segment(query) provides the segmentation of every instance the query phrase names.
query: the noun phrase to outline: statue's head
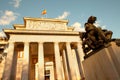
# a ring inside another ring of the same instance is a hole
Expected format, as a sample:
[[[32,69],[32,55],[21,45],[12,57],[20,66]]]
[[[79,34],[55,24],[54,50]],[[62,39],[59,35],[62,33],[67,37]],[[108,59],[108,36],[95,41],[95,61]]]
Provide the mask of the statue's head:
[[[91,24],[96,23],[94,22],[98,19],[94,16],[91,16],[89,17],[87,22],[89,23],[93,23]]]

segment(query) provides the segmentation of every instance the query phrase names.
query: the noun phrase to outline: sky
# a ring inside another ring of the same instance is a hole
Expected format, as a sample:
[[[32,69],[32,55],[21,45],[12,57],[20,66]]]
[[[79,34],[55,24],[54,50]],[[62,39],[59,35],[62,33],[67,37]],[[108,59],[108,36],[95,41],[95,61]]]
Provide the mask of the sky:
[[[114,33],[113,34],[112,38],[120,38],[120,4],[120,0],[0,0],[0,34],[3,28],[4,29],[13,29],[13,24],[24,24],[23,17],[44,18],[42,17],[47,18],[64,19],[69,21],[68,26],[75,27],[75,30],[78,31],[84,31],[84,25],[87,21],[88,17],[92,16],[96,16],[97,17],[96,26],[99,26],[105,29],[110,30]],[[41,16],[41,14],[44,9],[47,11],[47,14],[43,16]]]

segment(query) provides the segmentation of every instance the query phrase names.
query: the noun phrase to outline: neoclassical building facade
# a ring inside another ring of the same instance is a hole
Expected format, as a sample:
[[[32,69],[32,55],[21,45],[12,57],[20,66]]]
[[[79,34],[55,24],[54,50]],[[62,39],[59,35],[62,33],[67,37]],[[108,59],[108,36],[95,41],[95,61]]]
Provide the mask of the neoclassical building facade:
[[[74,31],[75,30],[71,27],[67,26],[68,22],[68,20],[51,19],[45,18],[38,18],[24,17],[24,24],[15,24],[13,25],[14,29],[5,29],[3,30],[5,33],[7,37],[7,42],[5,47],[4,52],[7,53],[7,57],[5,59],[4,63],[4,67],[0,77],[3,80],[80,80],[84,77],[83,70],[81,62],[83,59],[83,53],[82,49],[80,36],[80,32]]]

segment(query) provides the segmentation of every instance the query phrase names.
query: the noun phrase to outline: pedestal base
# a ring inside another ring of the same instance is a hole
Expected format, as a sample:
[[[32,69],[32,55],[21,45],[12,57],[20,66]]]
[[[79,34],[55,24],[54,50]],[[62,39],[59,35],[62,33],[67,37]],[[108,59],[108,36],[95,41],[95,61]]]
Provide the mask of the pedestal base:
[[[86,80],[120,80],[120,47],[118,46],[113,42],[109,43],[112,45],[106,48],[104,48],[96,53],[97,54],[94,54],[83,61],[83,65],[85,77]]]

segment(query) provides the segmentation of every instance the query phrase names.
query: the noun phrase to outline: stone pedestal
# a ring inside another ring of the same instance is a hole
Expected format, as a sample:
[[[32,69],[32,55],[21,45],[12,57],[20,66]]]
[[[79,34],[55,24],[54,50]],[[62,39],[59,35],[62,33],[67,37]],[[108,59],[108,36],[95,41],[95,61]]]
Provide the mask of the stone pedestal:
[[[113,42],[109,43],[112,45],[108,46],[110,47],[104,48],[94,54],[87,58],[82,62],[83,64],[84,71],[85,77],[86,80],[120,80],[120,46],[118,46]]]

